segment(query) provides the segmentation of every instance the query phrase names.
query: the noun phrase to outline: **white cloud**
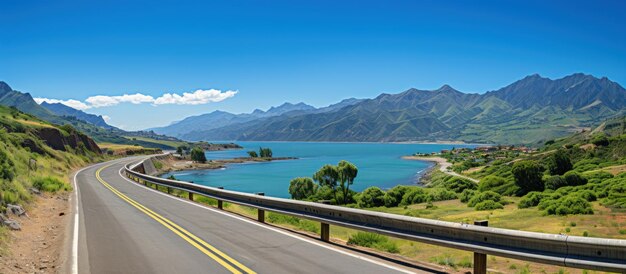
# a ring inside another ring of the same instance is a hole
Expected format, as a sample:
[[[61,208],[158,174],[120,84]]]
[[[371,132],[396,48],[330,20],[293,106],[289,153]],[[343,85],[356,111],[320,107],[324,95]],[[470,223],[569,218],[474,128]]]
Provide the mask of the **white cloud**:
[[[92,107],[80,101],[72,99],[68,100],[63,100],[44,98],[32,98],[39,104],[43,103],[41,102],[46,102],[51,104],[58,103],[74,108],[74,109],[83,110],[90,108]]]
[[[191,105],[205,104],[211,102],[219,102],[234,96],[238,91],[227,91],[223,92],[219,90],[213,89],[209,90],[197,90],[193,93],[189,93],[185,92],[182,96],[177,94],[173,94],[167,93],[156,99],[155,98],[154,104],[157,105],[168,104]]]
[[[116,105],[122,103],[130,103],[134,104],[149,103],[153,103],[155,99],[151,96],[138,93],[134,94],[126,94],[119,96],[109,96],[99,95],[90,97],[85,100],[92,107],[96,108],[100,107],[104,107]]]
[[[98,95],[89,97],[83,102],[73,99],[67,100],[63,100],[43,98],[34,98],[36,102],[40,104],[44,101],[50,103],[61,103],[76,109],[83,110],[91,108],[96,108],[114,106],[123,103],[129,103],[136,104],[149,103],[155,105],[175,104],[180,105],[193,105],[206,104],[212,102],[219,102],[234,96],[238,92],[233,90],[223,91],[212,89],[207,90],[197,90],[191,93],[185,92],[181,95],[174,93],[166,93],[159,97],[155,98],[152,96],[139,93],[131,94],[125,94],[116,96]]]
[[[102,119],[103,118],[105,122],[109,122],[111,119],[111,117],[107,115],[102,115]]]

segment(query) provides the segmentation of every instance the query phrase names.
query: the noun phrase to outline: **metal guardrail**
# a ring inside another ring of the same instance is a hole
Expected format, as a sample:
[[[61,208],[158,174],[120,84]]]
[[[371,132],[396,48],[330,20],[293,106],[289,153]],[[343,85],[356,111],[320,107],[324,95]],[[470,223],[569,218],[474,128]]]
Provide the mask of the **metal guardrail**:
[[[221,189],[185,182],[160,178],[144,174],[135,170],[143,171],[143,160],[135,165],[126,165],[125,172],[128,177],[138,182],[145,181],[168,188],[186,191],[193,200],[193,193],[218,200],[218,206],[221,210],[223,201],[259,209],[259,221],[264,222],[264,212],[269,211],[321,222],[321,239],[328,242],[328,225],[336,225],[431,244],[474,252],[474,273],[486,273],[485,254],[505,257],[560,266],[614,272],[626,272],[626,240],[582,237],[559,234],[538,233],[427,219],[328,205],[317,203],[270,197]]]

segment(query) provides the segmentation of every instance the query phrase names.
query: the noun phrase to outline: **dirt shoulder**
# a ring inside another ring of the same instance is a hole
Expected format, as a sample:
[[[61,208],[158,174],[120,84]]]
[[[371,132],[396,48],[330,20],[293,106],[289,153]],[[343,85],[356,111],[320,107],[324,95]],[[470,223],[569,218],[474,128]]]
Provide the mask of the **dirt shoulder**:
[[[0,258],[0,273],[57,273],[62,264],[60,257],[64,246],[64,235],[69,216],[69,202],[68,204],[69,191],[64,193],[54,194],[45,193],[35,197],[35,201],[29,204],[27,211],[28,217],[14,217],[21,225],[21,230],[15,231],[8,231],[7,249],[6,254],[2,254]]]

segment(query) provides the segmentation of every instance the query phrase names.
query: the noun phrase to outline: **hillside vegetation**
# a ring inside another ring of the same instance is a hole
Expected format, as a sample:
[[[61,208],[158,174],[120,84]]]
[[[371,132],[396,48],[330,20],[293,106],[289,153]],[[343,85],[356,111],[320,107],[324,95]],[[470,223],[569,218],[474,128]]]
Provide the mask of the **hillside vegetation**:
[[[15,108],[0,106],[0,211],[4,212],[4,207],[8,204],[23,203],[31,200],[32,195],[29,189],[33,187],[43,191],[71,190],[68,177],[72,170],[92,162],[103,159],[100,149],[91,138],[67,125],[57,126],[20,111]]]

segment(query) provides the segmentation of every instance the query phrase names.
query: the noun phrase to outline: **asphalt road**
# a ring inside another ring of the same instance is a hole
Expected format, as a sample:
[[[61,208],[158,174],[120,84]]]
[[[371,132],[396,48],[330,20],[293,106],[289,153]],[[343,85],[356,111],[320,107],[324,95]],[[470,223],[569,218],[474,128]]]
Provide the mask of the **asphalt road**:
[[[357,252],[269,226],[232,214],[199,205],[158,192],[132,182],[122,176],[120,171],[124,165],[139,158],[128,158],[89,167],[78,172],[75,177],[78,206],[78,231],[71,243],[73,251],[68,260],[68,272],[81,273],[360,273],[403,273],[420,271],[382,260]]]

